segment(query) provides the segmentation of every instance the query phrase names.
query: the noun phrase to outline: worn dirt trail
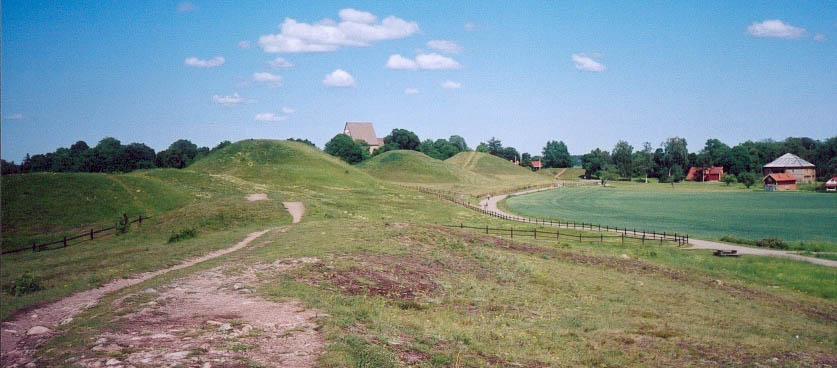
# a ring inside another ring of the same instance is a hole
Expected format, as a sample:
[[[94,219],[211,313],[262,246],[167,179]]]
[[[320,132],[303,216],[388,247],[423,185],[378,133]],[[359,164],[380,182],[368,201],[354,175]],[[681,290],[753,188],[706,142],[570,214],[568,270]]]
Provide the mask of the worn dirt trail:
[[[293,217],[292,223],[296,223],[300,222],[305,212],[305,205],[301,202],[283,202],[284,206]]]
[[[689,238],[689,243],[692,247],[684,249],[690,250],[709,249],[736,250],[739,254],[764,256],[783,257],[792,259],[830,267],[837,267],[837,261],[830,260],[798,255],[788,251],[771,250],[767,249],[753,248],[737,245],[728,244],[719,242]],[[508,197],[508,195],[496,195],[487,200],[481,200],[480,206],[490,212],[509,217],[514,220],[524,222],[531,222],[531,220],[525,217],[507,213],[499,209],[497,205],[500,201]],[[512,195],[521,195],[546,190],[554,188],[542,188],[515,193]],[[552,224],[553,227],[567,228],[567,226]],[[543,226],[550,226],[548,223]]]
[[[114,280],[99,288],[76,293],[54,302],[17,315],[14,320],[2,323],[2,331],[0,337],[0,362],[3,367],[27,364],[33,360],[32,355],[39,346],[55,334],[55,328],[63,323],[69,323],[74,316],[97,304],[103,296],[163,274],[195,265],[236,251],[245,247],[253,241],[271,230],[271,229],[250,233],[245,239],[231,247],[213,252],[166,269],[142,274],[135,278]],[[38,327],[45,327],[47,330]]]

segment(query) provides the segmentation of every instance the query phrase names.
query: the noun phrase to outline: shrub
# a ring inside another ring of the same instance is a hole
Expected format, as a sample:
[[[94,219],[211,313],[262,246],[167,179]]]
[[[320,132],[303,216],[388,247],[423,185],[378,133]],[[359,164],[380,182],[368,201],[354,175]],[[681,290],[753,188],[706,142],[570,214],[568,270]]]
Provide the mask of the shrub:
[[[185,228],[176,233],[174,230],[168,240],[168,243],[172,243],[188,239],[193,238],[197,236],[197,232],[195,228]]]
[[[765,248],[784,249],[788,249],[788,245],[780,239],[774,238],[764,238],[756,241],[756,246]]]
[[[7,293],[14,296],[19,296],[39,291],[44,289],[41,282],[40,278],[25,274],[21,275],[21,276],[5,285],[4,288]]]
[[[736,181],[736,179],[734,175],[730,174],[724,174],[722,177],[722,181],[726,183],[728,187],[731,183],[737,182]]]

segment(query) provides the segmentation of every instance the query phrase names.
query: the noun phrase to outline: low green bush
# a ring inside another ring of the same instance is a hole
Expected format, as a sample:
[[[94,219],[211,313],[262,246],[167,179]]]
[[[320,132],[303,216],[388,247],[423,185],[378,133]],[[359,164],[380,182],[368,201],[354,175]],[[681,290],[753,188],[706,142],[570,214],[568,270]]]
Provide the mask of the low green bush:
[[[9,294],[15,296],[19,296],[32,293],[38,291],[43,290],[44,288],[41,282],[40,278],[26,274],[24,274],[4,285],[4,290]]]
[[[172,243],[188,239],[193,238],[197,236],[197,232],[195,228],[185,228],[177,232],[172,232],[168,240],[168,243]]]
[[[777,238],[769,238],[769,237],[756,240],[741,238],[730,236],[724,236],[719,239],[722,241],[752,246],[764,248],[781,249],[790,249],[789,245],[782,240]]]

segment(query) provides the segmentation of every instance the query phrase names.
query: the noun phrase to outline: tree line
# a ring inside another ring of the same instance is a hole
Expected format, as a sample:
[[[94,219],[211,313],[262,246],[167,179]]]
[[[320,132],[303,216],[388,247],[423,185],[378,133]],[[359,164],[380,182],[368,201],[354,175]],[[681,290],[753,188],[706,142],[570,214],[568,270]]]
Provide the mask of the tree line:
[[[103,138],[95,147],[89,147],[85,141],[79,141],[67,148],[62,146],[53,152],[44,154],[27,155],[20,164],[3,160],[0,163],[3,175],[20,173],[41,172],[101,172],[105,173],[120,172],[128,172],[140,169],[161,168],[183,168],[196,161],[232,143],[226,140],[211,149],[207,147],[200,147],[186,139],[181,139],[174,142],[166,149],[156,153],[153,149],[142,143],[132,143],[124,146],[118,139],[111,137]]]
[[[660,182],[678,182],[684,180],[689,168],[694,167],[702,169],[720,165],[726,174],[723,180],[729,183],[736,180],[743,182],[749,187],[761,173],[762,167],[786,153],[792,153],[815,165],[817,178],[822,181],[837,173],[837,136],[822,141],[806,137],[790,137],[782,141],[767,140],[757,141],[747,141],[732,147],[715,138],[708,139],[702,148],[695,152],[689,152],[685,138],[673,137],[663,142],[655,150],[649,142],[645,142],[640,150],[636,150],[626,141],[620,140],[610,152],[596,148],[581,157],[581,162],[587,178],[596,178],[604,180],[613,180],[617,178],[649,177],[658,178]]]
[[[435,159],[444,160],[461,152],[470,151],[464,138],[455,134],[446,139],[433,139],[420,140],[416,133],[405,129],[395,128],[384,139],[384,144],[370,152],[370,146],[365,140],[359,139],[354,140],[349,136],[342,133],[335,136],[325,144],[324,151],[351,164],[356,164],[388,151],[397,150],[412,150],[421,152]]]

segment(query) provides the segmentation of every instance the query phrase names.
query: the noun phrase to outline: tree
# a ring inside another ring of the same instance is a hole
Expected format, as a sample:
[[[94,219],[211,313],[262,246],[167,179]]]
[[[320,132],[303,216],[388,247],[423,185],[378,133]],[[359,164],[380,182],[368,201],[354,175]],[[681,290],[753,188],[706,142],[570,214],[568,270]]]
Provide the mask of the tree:
[[[728,186],[736,181],[736,179],[734,175],[727,173],[725,173],[722,177],[722,179],[720,179],[728,185],[726,186]]]
[[[704,173],[707,168],[711,167],[711,157],[707,152],[702,152],[696,155],[693,165],[697,168],[697,172],[700,177],[700,181],[702,182],[706,179]]]
[[[20,165],[15,164],[13,160],[11,162],[1,159],[0,160],[0,168],[2,169],[0,173],[2,175],[17,174],[21,172],[21,168]]]
[[[434,142],[430,139],[426,139],[419,145],[418,150],[426,155],[436,159],[442,159],[441,154],[434,145]]]
[[[542,151],[542,165],[547,168],[563,168],[570,167],[572,163],[572,160],[567,148],[563,141],[548,141]]]
[[[416,150],[421,142],[416,134],[411,131],[404,129],[393,129],[390,135],[386,136],[384,139],[385,144],[393,143],[398,145],[398,149],[411,150]]]
[[[643,150],[634,152],[632,156],[632,169],[635,176],[646,176],[646,183],[648,177],[653,175],[654,171],[654,156],[652,152],[652,148],[650,142],[645,142],[643,145]]]
[[[339,158],[351,164],[360,163],[364,158],[364,153],[369,151],[364,151],[362,147],[345,134],[338,134],[325,144],[324,151],[331,155]]]
[[[503,148],[502,144],[500,140],[495,138],[496,137],[492,137],[487,143],[488,153],[492,155],[499,156]]]
[[[449,143],[459,148],[459,152],[463,152],[468,151],[470,150],[466,143],[466,142],[464,138],[458,135],[451,135],[448,140]]]
[[[615,146],[611,154],[612,161],[617,170],[618,174],[622,177],[631,178],[633,173],[632,168],[632,161],[633,147],[627,142],[623,140],[619,140]]]
[[[688,166],[688,152],[686,138],[674,137],[671,138],[668,138],[664,144],[666,166],[670,168],[674,165],[678,165],[682,168]]]
[[[489,151],[489,146],[482,142],[476,147],[475,151],[477,152],[488,153]]]
[[[288,141],[290,141],[302,143],[309,145],[315,148],[317,148],[315,144],[309,140],[307,139],[289,138]]]
[[[608,167],[608,169],[601,171],[599,175],[602,187],[607,186],[607,182],[612,181],[618,179],[620,174],[619,169],[614,166]]]
[[[166,150],[158,152],[156,159],[156,163],[157,167],[179,168],[184,168],[193,162],[198,153],[198,146],[188,140],[182,139],[172,143]]]
[[[224,140],[210,150],[212,151],[210,152],[214,152],[224,148],[232,144],[229,140]]]
[[[725,158],[729,153],[730,147],[723,143],[717,139],[711,138],[706,141],[703,151],[709,156],[710,160],[710,165],[719,165],[723,166],[723,162]]]
[[[679,164],[675,164],[670,168],[669,175],[670,181],[671,183],[675,183],[683,181],[685,179],[685,175],[684,170]]]
[[[119,170],[119,156],[122,149],[122,146],[120,141],[112,137],[108,137],[101,140],[93,150],[93,161],[91,169],[96,172],[114,172]]]
[[[755,182],[756,181],[756,177],[754,173],[750,172],[743,172],[745,173],[741,173],[738,177],[738,181],[745,185],[746,188],[750,188]]]
[[[120,154],[120,166],[119,171],[124,172],[129,172],[138,169],[147,169],[155,167],[156,156],[154,150],[146,145],[141,143],[132,143],[123,148]]]
[[[525,152],[521,154],[520,166],[531,168],[532,168],[532,159],[531,155],[527,152]]]
[[[595,177],[599,178],[601,174],[611,163],[610,156],[607,151],[603,151],[598,148],[596,148],[589,153],[582,156],[581,160],[582,162],[582,166],[585,170],[585,177],[588,179]]]

